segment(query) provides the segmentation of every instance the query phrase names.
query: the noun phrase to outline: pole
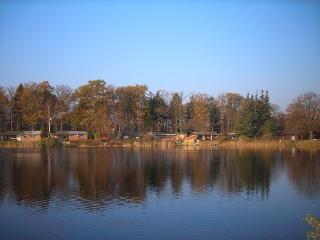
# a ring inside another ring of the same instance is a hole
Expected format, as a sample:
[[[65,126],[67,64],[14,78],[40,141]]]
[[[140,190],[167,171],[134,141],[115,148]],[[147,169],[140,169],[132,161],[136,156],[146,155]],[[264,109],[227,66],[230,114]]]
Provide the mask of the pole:
[[[52,118],[50,116],[49,120],[48,129],[48,138],[50,138],[51,128],[51,122]]]

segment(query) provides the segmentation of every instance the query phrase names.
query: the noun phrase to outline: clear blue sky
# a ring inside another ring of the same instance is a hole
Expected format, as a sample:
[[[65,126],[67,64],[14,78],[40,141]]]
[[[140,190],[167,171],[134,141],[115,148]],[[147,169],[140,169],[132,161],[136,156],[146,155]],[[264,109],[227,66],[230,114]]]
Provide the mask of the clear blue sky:
[[[262,88],[270,91],[271,100],[285,109],[288,103],[296,96],[307,91],[320,91],[320,1],[305,0],[279,1],[184,1],[179,1],[4,1],[0,1],[0,85],[7,86],[17,85],[22,82],[48,80],[53,84],[68,84],[72,87],[77,87],[91,79],[104,79],[107,83],[117,86],[135,84],[147,84],[151,90],[164,89],[168,91],[203,92],[215,96],[223,92],[238,92],[244,95],[248,92],[254,93]]]

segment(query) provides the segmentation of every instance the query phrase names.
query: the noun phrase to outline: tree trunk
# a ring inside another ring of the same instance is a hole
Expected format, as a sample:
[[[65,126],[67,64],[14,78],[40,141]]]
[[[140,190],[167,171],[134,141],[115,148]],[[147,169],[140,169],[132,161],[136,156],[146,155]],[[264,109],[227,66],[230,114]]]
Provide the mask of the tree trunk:
[[[227,133],[230,133],[230,124],[229,117],[227,117]]]
[[[309,132],[310,139],[313,139],[313,131],[311,129]]]
[[[118,137],[122,136],[121,135],[121,125],[119,123],[118,130]]]
[[[13,130],[13,112],[12,114],[13,110],[11,107],[10,114],[10,128],[12,132]]]
[[[48,138],[50,138],[51,128],[51,120],[49,116],[48,123]]]
[[[63,129],[62,116],[60,118],[60,131],[64,130]]]

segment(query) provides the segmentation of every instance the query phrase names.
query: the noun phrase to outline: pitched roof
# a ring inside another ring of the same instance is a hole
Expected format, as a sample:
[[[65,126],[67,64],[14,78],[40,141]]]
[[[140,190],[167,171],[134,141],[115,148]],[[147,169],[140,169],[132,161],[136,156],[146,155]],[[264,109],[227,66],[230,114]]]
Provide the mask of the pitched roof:
[[[52,134],[55,135],[66,136],[73,135],[88,135],[88,132],[86,131],[57,131],[54,133]]]
[[[304,130],[284,130],[282,133],[282,135],[307,135],[308,133],[308,131]]]
[[[197,135],[220,135],[216,132],[192,132],[192,134]]]
[[[9,132],[0,133],[0,135],[12,136],[21,135],[41,135],[41,131],[7,131]]]

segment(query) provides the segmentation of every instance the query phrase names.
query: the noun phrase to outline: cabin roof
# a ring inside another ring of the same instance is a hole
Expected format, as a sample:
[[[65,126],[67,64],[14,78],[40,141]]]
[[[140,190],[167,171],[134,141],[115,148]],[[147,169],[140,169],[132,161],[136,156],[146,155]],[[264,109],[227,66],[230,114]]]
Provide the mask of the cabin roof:
[[[56,132],[52,134],[54,135],[63,136],[78,135],[88,135],[88,132],[84,131],[56,131]]]
[[[0,133],[0,135],[6,136],[10,136],[25,135],[41,135],[41,131],[7,131],[9,132]]]
[[[192,132],[193,135],[220,135],[216,132]]]
[[[176,134],[168,133],[153,133],[153,135],[158,136],[176,136]]]
[[[284,130],[282,133],[282,135],[307,135],[308,133],[307,131],[303,130]]]

